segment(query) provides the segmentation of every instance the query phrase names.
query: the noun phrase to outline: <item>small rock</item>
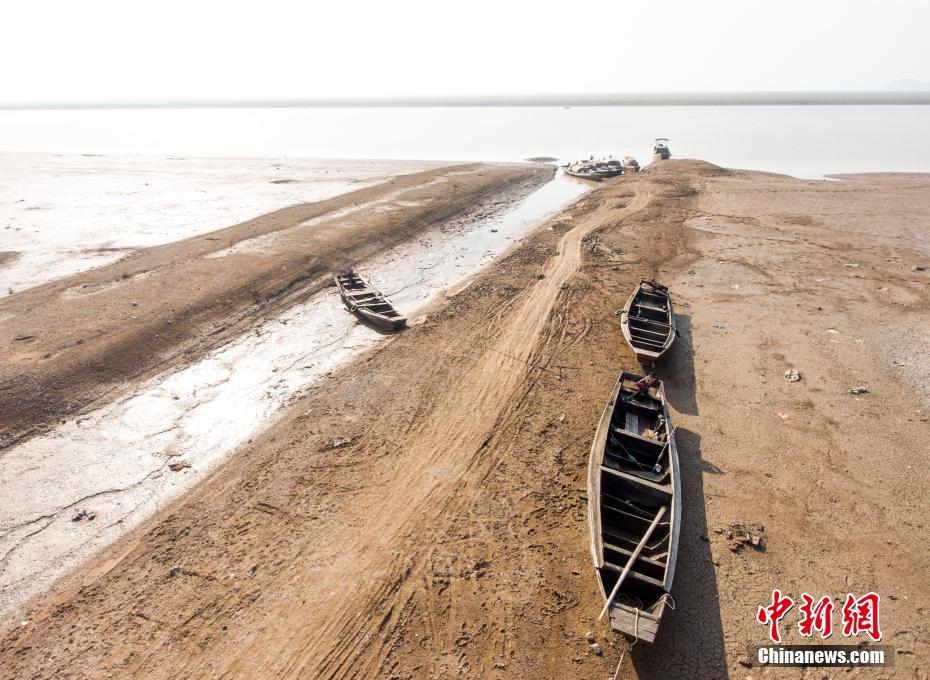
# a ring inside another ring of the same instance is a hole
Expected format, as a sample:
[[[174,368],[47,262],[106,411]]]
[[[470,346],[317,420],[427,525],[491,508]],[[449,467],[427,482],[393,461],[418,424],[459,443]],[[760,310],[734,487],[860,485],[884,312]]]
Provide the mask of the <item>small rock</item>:
[[[177,472],[183,469],[191,467],[191,463],[185,460],[180,461],[169,464],[169,469],[174,472]]]
[[[498,662],[495,664],[495,668],[499,670],[502,670],[506,668],[506,664],[503,662]],[[495,231],[497,230],[493,230],[491,231]]]
[[[863,385],[849,389],[849,393],[856,395],[867,393],[869,392],[867,386]]]
[[[912,270],[915,271],[922,272],[927,271],[927,267],[923,266],[916,266],[916,265],[912,267]]]
[[[85,519],[91,521],[96,518],[96,513],[93,511],[84,510],[80,510],[76,515],[72,517],[72,522],[77,522]]]
[[[181,571],[182,569],[183,568],[179,565],[170,569],[168,573],[169,577],[174,577],[178,575]]]
[[[751,668],[753,665],[752,661],[747,657],[743,656],[738,659],[738,663],[743,666],[747,668]]]
[[[594,654],[598,656],[602,656],[603,655],[603,651],[599,644],[597,643],[592,643],[591,646],[591,650]]]
[[[585,639],[589,644],[593,644],[596,640],[594,633],[590,631],[585,634]]]
[[[793,368],[789,368],[784,372],[784,376],[785,380],[791,382],[795,382],[800,381],[801,377],[798,371]]]

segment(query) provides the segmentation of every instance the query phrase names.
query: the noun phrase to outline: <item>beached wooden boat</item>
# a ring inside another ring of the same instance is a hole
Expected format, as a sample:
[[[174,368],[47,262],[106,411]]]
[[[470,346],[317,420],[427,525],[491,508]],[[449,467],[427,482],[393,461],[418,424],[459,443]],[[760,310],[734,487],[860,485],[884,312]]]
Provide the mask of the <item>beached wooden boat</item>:
[[[593,181],[601,181],[605,176],[604,174],[600,173],[591,165],[569,164],[561,166],[563,171],[565,174],[576,177]]]
[[[335,282],[344,303],[348,310],[363,320],[383,330],[392,331],[402,329],[406,324],[406,317],[397,312],[393,306],[384,296],[381,292],[374,289],[360,276],[350,270],[344,274],[334,276]]]
[[[649,364],[659,359],[672,344],[676,334],[675,322],[671,299],[668,289],[654,280],[650,281],[642,280],[630,296],[621,314],[621,326],[624,337],[641,363]]]
[[[588,514],[592,555],[600,589],[606,603],[600,615],[609,614],[611,629],[648,642],[654,641],[665,609],[675,607],[670,594],[674,577],[681,517],[680,476],[678,458],[662,382],[623,371],[602,416],[591,449],[588,478]]]

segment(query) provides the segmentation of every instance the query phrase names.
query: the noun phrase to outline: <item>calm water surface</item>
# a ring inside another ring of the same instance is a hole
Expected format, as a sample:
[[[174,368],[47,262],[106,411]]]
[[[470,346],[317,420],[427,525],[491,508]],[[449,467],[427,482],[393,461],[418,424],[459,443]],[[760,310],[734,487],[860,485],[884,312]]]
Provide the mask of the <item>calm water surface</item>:
[[[569,160],[590,155],[633,155],[648,162],[654,137],[669,136],[674,156],[701,158],[729,167],[749,168],[812,177],[835,172],[895,171],[930,171],[930,106],[757,106],[701,107],[652,106],[630,107],[347,108],[70,110],[58,111],[0,111],[0,151],[124,154],[177,154],[207,156],[262,156],[328,158],[380,158],[511,161],[539,155]]]

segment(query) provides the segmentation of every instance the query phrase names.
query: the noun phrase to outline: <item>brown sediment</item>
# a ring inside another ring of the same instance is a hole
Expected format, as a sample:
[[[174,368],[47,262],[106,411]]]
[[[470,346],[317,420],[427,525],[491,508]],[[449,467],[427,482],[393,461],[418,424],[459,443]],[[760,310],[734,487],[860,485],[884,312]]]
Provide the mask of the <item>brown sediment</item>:
[[[111,399],[127,382],[196,358],[256,322],[289,306],[327,284],[331,273],[393,246],[453,216],[467,213],[490,199],[526,190],[550,177],[552,170],[537,165],[458,165],[402,176],[384,183],[319,202],[292,206],[225,229],[177,242],[138,251],[115,263],[3,298],[3,309],[14,316],[0,328],[0,449],[106,396]],[[257,253],[245,248],[216,258],[210,255],[260,238],[274,239]],[[391,202],[391,212],[380,212],[366,207],[377,202]],[[362,210],[345,213],[354,206]]]
[[[700,162],[674,161],[599,186],[433,309],[426,320],[335,372],[198,488],[30,605],[0,642],[0,674],[14,678],[80,675],[347,677],[611,677],[624,649],[622,640],[595,621],[601,604],[588,547],[585,476],[591,438],[618,371],[637,368],[614,315],[639,277],[657,277],[672,287],[681,335],[657,369],[669,395],[682,469],[683,516],[674,609],[667,613],[655,645],[640,644],[622,658],[621,677],[723,677],[743,670],[736,660],[768,637],[754,616],[776,587],[792,596],[879,592],[885,640],[903,650],[890,672],[913,676],[927,654],[930,631],[920,608],[926,599],[928,416],[917,395],[885,370],[884,331],[921,326],[928,306],[927,274],[911,269],[927,259],[930,187],[923,177],[826,183],[724,170]],[[764,525],[765,551],[731,552],[725,530],[734,524]],[[793,611],[783,623],[787,643],[800,642]],[[590,630],[605,653],[596,655],[584,637]],[[797,383],[783,379],[788,367],[801,373]],[[849,394],[850,387],[866,384],[868,393]]]
[[[22,254],[16,251],[0,251],[0,267],[18,258]]]

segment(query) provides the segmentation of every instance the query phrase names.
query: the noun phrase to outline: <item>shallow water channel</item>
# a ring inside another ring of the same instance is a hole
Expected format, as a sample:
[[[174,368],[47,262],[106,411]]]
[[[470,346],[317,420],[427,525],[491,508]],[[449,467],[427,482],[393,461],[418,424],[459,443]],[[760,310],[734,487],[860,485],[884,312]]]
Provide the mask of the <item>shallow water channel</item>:
[[[6,614],[82,561],[143,521],[160,507],[201,480],[216,464],[274,419],[276,413],[321,376],[372,346],[383,336],[361,324],[345,310],[334,288],[328,288],[184,369],[148,380],[127,396],[3,452],[0,461],[0,537],[0,615]],[[398,309],[413,320],[424,304],[478,271],[539,222],[582,194],[589,186],[559,173],[548,183],[500,213],[475,221],[461,220],[444,225],[355,268],[389,296]],[[72,521],[83,509],[95,518]],[[173,471],[178,463],[191,464]]]

